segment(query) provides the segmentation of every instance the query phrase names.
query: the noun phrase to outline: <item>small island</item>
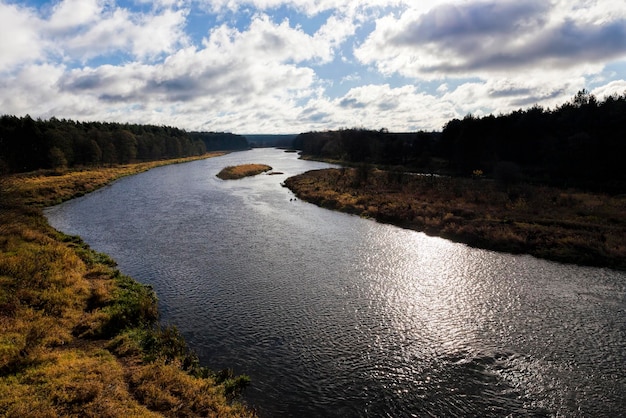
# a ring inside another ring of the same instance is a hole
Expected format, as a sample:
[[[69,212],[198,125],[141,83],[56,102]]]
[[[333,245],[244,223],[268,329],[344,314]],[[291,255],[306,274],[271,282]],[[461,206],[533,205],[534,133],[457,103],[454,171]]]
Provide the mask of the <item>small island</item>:
[[[253,176],[272,170],[272,167],[267,165],[261,164],[244,164],[236,166],[229,166],[221,170],[216,176],[223,180],[239,179],[250,176]]]

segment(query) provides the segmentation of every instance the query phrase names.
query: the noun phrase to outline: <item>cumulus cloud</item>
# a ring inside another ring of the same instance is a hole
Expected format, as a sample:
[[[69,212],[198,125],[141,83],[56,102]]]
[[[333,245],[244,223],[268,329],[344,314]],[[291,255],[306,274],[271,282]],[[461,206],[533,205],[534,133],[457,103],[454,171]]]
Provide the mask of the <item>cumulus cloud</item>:
[[[463,116],[471,113],[477,116],[483,116],[492,113],[505,113],[539,104],[545,107],[555,107],[570,99],[572,95],[584,82],[583,77],[572,77],[568,79],[552,79],[526,78],[521,75],[510,79],[499,79],[495,78],[484,81],[472,81],[463,83],[455,88],[444,92],[440,99],[451,104],[454,108],[457,116]]]
[[[65,0],[53,6],[53,11],[47,25],[51,31],[64,31],[71,28],[80,27],[95,22],[99,17],[104,7],[101,0]]]
[[[33,10],[20,7],[16,5],[0,3],[0,27],[2,27],[0,34],[0,72],[5,71],[20,65],[26,62],[31,62],[42,58],[46,47],[46,43],[42,38],[37,28],[42,23]]]
[[[622,79],[623,80],[616,80],[592,90],[591,93],[595,95],[598,99],[604,99],[610,96],[617,95],[622,95],[626,94],[626,80]]]
[[[186,10],[165,10],[156,15],[146,14],[134,14],[125,9],[116,8],[112,10],[101,9],[96,21],[89,25],[74,26],[68,23],[64,28],[64,34],[55,37],[66,56],[84,61],[96,57],[119,52],[133,56],[138,59],[154,58],[160,54],[172,52],[179,46],[186,43],[186,36],[183,30]],[[54,29],[59,31],[59,26],[55,24]]]
[[[184,29],[186,9],[166,9],[153,13],[143,13],[133,12],[104,0],[64,0],[55,4],[48,15],[29,8],[0,2],[0,25],[3,29],[1,33],[0,51],[3,58],[0,63],[0,70],[10,70],[17,66],[61,59],[67,62],[75,61],[84,62],[90,59],[114,54],[131,57],[138,60],[153,59],[164,53],[170,53],[188,42]]]
[[[539,68],[544,71],[565,69],[592,65],[598,62],[626,57],[626,16],[622,13],[614,13],[599,21],[592,11],[587,15],[581,15],[581,2],[548,2],[540,0],[531,0],[523,2],[508,0],[484,0],[475,2],[462,2],[442,4],[425,13],[409,9],[399,17],[387,16],[378,20],[376,29],[356,51],[357,57],[366,64],[374,64],[381,71],[388,74],[397,72],[407,76],[434,79],[447,77],[482,76]]]
[[[203,43],[206,49],[220,54],[225,53],[238,56],[239,58],[252,57],[264,61],[275,61],[282,62],[286,61],[299,62],[315,59],[325,63],[333,58],[333,47],[341,38],[333,34],[329,34],[325,27],[314,36],[307,35],[300,29],[292,27],[287,19],[278,24],[273,23],[268,16],[263,14],[255,17],[252,21],[248,30],[241,32],[234,28],[227,25],[223,25],[212,30],[209,37]]]
[[[0,54],[0,111],[10,114],[172,125],[195,130],[223,130],[241,133],[289,133],[347,127],[386,128],[400,131],[440,129],[450,118],[512,111],[535,104],[551,107],[561,104],[590,82],[598,98],[626,91],[623,73],[626,54],[626,6],[609,0],[444,0],[364,0],[165,0],[118,3],[114,0],[58,0],[39,10],[0,0]]]
[[[373,84],[360,86],[349,90],[344,96],[330,100],[324,97],[319,97],[311,100],[302,109],[298,117],[310,130],[330,129],[360,127],[371,129],[386,128],[397,131],[414,131],[422,129],[441,129],[445,122],[456,115],[454,108],[449,102],[440,100],[435,96],[419,92],[415,86],[409,85],[394,88],[387,84]]]
[[[61,97],[74,95],[90,98],[90,102],[100,103],[103,109],[133,107],[136,117],[151,120],[156,109],[172,111],[177,108],[196,109],[209,117],[213,114],[220,115],[220,125],[235,123],[235,119],[229,119],[228,114],[239,114],[239,124],[245,123],[249,116],[241,117],[248,111],[250,115],[258,114],[258,109],[281,108],[275,112],[282,118],[289,114],[288,107],[295,107],[297,100],[310,94],[315,83],[315,75],[312,68],[297,65],[305,61],[324,61],[330,59],[333,46],[337,40],[336,36],[329,36],[322,30],[318,36],[309,36],[297,28],[291,27],[287,21],[277,24],[272,23],[265,15],[258,15],[244,32],[225,25],[213,29],[200,48],[189,46],[170,55],[163,62],[154,64],[134,62],[128,64],[78,68],[60,74],[55,84]],[[68,108],[63,111],[62,115],[72,114],[74,103],[68,101]],[[241,129],[243,124],[228,127]],[[198,126],[201,121],[196,121],[191,126]],[[195,113],[190,119],[198,117]]]

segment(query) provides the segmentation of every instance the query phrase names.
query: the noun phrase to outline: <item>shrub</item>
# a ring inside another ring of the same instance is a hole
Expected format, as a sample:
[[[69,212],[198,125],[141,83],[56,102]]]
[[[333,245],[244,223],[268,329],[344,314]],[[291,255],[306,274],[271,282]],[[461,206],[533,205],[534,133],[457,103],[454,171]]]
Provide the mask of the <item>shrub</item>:
[[[149,286],[138,283],[131,278],[116,271],[114,277],[117,286],[114,292],[112,304],[105,307],[103,310],[108,316],[108,320],[101,328],[100,336],[106,337],[110,337],[127,328],[152,325],[158,318],[157,298],[152,288]]]

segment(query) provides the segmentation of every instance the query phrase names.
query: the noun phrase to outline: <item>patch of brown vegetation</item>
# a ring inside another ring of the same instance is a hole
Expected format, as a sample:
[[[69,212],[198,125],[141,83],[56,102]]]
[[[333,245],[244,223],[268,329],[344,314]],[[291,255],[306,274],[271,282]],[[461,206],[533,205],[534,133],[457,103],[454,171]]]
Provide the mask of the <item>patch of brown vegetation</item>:
[[[261,164],[242,164],[244,165],[233,166],[229,166],[221,170],[216,176],[224,180],[239,179],[250,176],[253,176],[272,170],[272,167],[267,165]]]
[[[626,269],[626,198],[525,184],[502,187],[490,180],[411,175],[405,173],[362,168],[343,168],[312,171],[287,179],[285,183],[299,198],[324,207],[360,215],[388,223],[465,243],[476,247],[515,253],[527,253],[542,258],[571,263]]]
[[[11,198],[17,198],[22,204],[40,206],[50,206],[80,196],[104,186],[119,178],[140,173],[159,166],[175,164],[219,156],[225,154],[222,152],[214,152],[200,156],[122,165],[117,165],[109,167],[93,167],[82,169],[46,170],[9,176],[4,179],[4,199]]]

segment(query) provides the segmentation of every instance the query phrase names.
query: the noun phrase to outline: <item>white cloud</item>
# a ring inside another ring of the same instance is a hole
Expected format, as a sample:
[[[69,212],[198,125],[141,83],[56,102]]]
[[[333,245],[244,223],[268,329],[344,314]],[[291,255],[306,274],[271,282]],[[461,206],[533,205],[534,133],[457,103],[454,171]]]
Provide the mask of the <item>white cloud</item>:
[[[335,48],[341,45],[344,41],[355,33],[356,26],[352,19],[346,17],[340,18],[332,15],[323,26],[318,31],[315,36],[319,41],[326,43],[332,48]]]
[[[205,41],[202,49],[188,47],[177,51],[158,64],[138,63],[79,68],[57,75],[58,79],[49,85],[58,86],[60,97],[81,97],[86,102],[94,104],[92,118],[107,120],[113,115],[138,122],[149,123],[149,121],[163,123],[163,118],[186,122],[186,127],[198,127],[208,120],[221,124],[216,129],[225,129],[224,125],[241,132],[248,120],[261,111],[274,113],[273,118],[263,117],[263,122],[274,120],[273,129],[285,124],[286,115],[295,114],[296,101],[311,94],[315,81],[314,71],[310,68],[296,65],[304,60],[329,60],[334,38],[312,37],[295,28],[290,27],[287,22],[275,25],[264,16],[258,16],[246,31],[240,32],[224,25],[213,30]],[[77,112],[77,102],[67,101],[65,105],[55,107],[57,116],[64,117],[85,112]],[[133,116],[119,114],[119,109],[133,109]],[[190,115],[169,114],[183,107]],[[34,104],[24,101],[18,108],[23,111]]]
[[[557,4],[538,0],[520,2],[511,0],[485,0],[443,3],[426,12],[408,9],[400,17],[386,16],[378,20],[376,29],[356,51],[356,55],[364,64],[372,64],[385,74],[399,73],[411,77],[426,79],[440,79],[445,77],[504,76],[513,71],[523,71],[540,67],[545,71],[558,71],[588,67],[607,60],[626,57],[626,11],[626,5],[613,7],[622,11],[599,20],[598,9],[603,10],[603,2],[592,2],[570,1]]]
[[[626,58],[626,4],[600,0],[552,1],[479,0],[441,2],[430,9],[410,7],[398,16],[386,15],[377,20],[375,30],[355,49],[355,55],[363,64],[372,66],[387,76],[398,74],[417,81],[440,80],[439,99],[450,104],[458,115],[473,114],[504,113],[537,104],[548,107],[554,107],[568,100],[610,62]],[[451,88],[447,80],[458,80],[457,87]]]
[[[186,10],[166,10],[154,15],[133,14],[127,9],[118,8],[108,11],[102,9],[97,20],[92,25],[76,28],[68,27],[65,35],[56,39],[60,44],[58,48],[71,58],[83,61],[96,57],[118,52],[131,55],[139,59],[151,59],[162,53],[173,52],[178,46],[187,42],[183,29],[186,14]]]
[[[0,2],[0,40],[0,72],[8,70],[27,62],[31,62],[42,58],[46,45],[36,27],[41,26],[41,21],[32,10],[13,5]]]
[[[105,57],[111,54],[133,57],[140,60],[154,59],[164,53],[170,53],[189,42],[184,30],[187,9],[176,10],[166,9],[150,14],[141,13],[118,7],[108,1],[94,0],[65,0],[54,5],[48,17],[36,10],[0,2],[0,53],[2,57],[0,61],[0,71],[8,71],[18,66],[40,62],[55,62],[61,57],[66,62],[83,62],[96,57]]]
[[[94,22],[99,18],[104,6],[102,0],[64,0],[54,5],[52,15],[49,19],[48,27],[55,31],[62,31],[77,27],[83,26]]]
[[[132,49],[135,56],[140,57],[154,57],[162,53],[169,53],[174,51],[178,47],[188,43],[187,37],[183,30],[187,10],[166,10],[162,13],[154,16],[147,16],[140,21],[138,25],[134,25],[128,32],[129,41],[132,45]]]
[[[441,129],[445,122],[456,115],[450,103],[439,100],[434,96],[418,92],[414,86],[408,85],[394,88],[387,84],[381,85],[366,85],[354,88],[349,91],[342,97],[332,100],[322,97],[312,98],[306,105],[302,107],[298,118],[308,130],[316,130],[361,127],[369,129],[377,129],[386,128],[393,131],[410,131],[436,129]]]
[[[115,0],[61,0],[44,11],[0,2],[0,52],[3,58],[0,62],[0,112],[20,115],[175,125],[185,129],[222,130],[244,133],[281,133],[349,127],[384,128],[397,131],[440,129],[450,118],[512,111],[537,104],[549,107],[560,105],[590,83],[597,98],[626,91],[622,65],[604,66],[623,59],[626,35],[626,6],[607,0],[498,1],[492,0],[409,1],[269,0],[216,0],[199,2],[227,14],[206,16],[213,26],[196,27],[194,33],[184,33],[199,20],[198,0],[137,0],[122,8]],[[309,26],[303,14],[314,18]],[[246,9],[240,16],[231,12]]]
[[[618,95],[622,95],[626,94],[626,80],[622,79],[623,80],[616,80],[592,90],[591,93],[595,95],[598,99],[603,100],[609,96]]]
[[[289,7],[311,16],[327,11],[338,11],[342,13],[349,12],[352,16],[359,10],[371,8],[378,8],[401,7],[411,3],[411,0],[199,0],[200,3],[214,12],[220,12],[227,10],[234,12],[251,7],[258,10],[266,11],[283,6]],[[434,2],[431,0],[428,3]]]
[[[327,39],[323,36],[309,36],[301,30],[290,26],[289,21],[285,20],[278,24],[273,23],[267,15],[262,14],[253,18],[248,30],[241,32],[229,26],[224,25],[212,30],[209,37],[203,43],[205,48],[219,54],[225,53],[235,55],[239,58],[254,57],[265,62],[270,61],[284,62],[288,61],[299,62],[315,59],[326,62],[332,59],[332,55],[334,40],[332,36]]]
[[[71,100],[72,95],[64,96],[60,94],[56,84],[66,68],[49,64],[40,64],[38,65],[26,65],[14,74],[1,79],[0,84],[0,109],[9,110],[13,114],[22,115],[29,114],[35,117],[44,116],[53,116],[56,109],[63,108],[67,100]]]

